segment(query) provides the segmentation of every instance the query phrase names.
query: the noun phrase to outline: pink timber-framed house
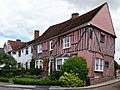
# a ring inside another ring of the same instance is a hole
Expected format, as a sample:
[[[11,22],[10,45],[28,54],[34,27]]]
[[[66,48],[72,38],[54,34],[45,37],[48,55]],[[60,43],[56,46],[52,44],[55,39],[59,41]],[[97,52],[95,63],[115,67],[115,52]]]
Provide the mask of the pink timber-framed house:
[[[46,57],[49,61],[49,65],[48,70],[49,73],[54,70],[59,70],[61,65],[63,64],[65,60],[74,55],[84,57],[86,60],[89,71],[88,77],[92,80],[98,80],[100,81],[102,77],[102,81],[103,80],[114,77],[114,64],[115,44],[115,40],[116,36],[114,30],[111,17],[107,3],[105,3],[100,6],[84,14],[79,16],[79,14],[77,13],[73,13],[71,18],[68,20],[64,22],[51,26],[39,37],[35,40],[35,45],[37,45],[37,59],[35,64],[37,64],[34,66],[38,67],[38,61],[42,62]]]

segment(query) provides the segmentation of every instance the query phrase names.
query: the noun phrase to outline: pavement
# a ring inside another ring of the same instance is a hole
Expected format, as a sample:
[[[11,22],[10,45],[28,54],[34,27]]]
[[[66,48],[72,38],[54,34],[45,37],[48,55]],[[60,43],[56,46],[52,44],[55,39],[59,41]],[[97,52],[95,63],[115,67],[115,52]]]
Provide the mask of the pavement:
[[[74,89],[75,90],[88,89],[96,88],[105,86],[109,85],[120,82],[120,79],[115,79],[113,80],[112,80],[105,82],[93,85],[82,87],[70,87],[70,88],[58,86],[43,86],[29,85],[24,85],[12,84],[0,82],[0,87],[13,88],[17,88],[30,89],[36,89],[37,88],[38,89],[42,87],[43,88],[44,88],[48,87],[49,89],[50,90],[73,90]]]

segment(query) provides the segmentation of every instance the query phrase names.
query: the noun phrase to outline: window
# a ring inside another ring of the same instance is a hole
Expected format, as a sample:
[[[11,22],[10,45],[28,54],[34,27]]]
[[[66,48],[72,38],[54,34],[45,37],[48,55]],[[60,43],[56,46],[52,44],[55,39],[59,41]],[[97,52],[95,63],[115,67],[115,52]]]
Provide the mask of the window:
[[[95,71],[98,71],[103,72],[103,66],[104,68],[103,64],[103,60],[101,59],[96,58],[95,61]]]
[[[18,57],[21,57],[21,51],[18,51]]]
[[[63,40],[63,49],[70,48],[70,37],[65,37]]]
[[[53,50],[53,41],[51,41],[50,40],[49,45],[50,50]]]
[[[43,67],[43,61],[41,60],[39,60],[40,64],[40,67],[38,68],[42,69]]]
[[[92,37],[93,31],[91,30],[89,30],[89,38],[92,39]]]
[[[69,58],[67,57],[60,57],[56,59],[56,70],[59,71],[61,67],[61,65]]]
[[[16,54],[15,50],[14,52],[13,50],[13,54]]]
[[[100,38],[100,42],[103,43],[105,42],[105,35],[101,33]]]
[[[39,44],[37,47],[38,53],[42,53],[42,44]]]
[[[62,59],[57,59],[57,70],[60,70],[60,68],[62,64]]]
[[[107,60],[105,63],[105,67],[109,67],[109,62]]]
[[[42,69],[43,67],[43,60],[36,60],[35,63],[35,68],[39,68]]]
[[[28,46],[26,49],[26,56],[28,53]]]
[[[38,68],[38,61],[36,59],[36,63],[34,64],[36,64],[36,68]]]

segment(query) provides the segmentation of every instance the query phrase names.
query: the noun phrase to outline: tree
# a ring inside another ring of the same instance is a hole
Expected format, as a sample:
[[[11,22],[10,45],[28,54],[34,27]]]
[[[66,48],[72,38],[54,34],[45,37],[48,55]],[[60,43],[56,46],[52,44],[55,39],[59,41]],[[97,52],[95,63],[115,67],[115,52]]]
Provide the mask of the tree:
[[[66,72],[69,73],[73,73],[77,76],[82,80],[85,81],[86,79],[86,75],[87,77],[88,71],[87,64],[84,58],[82,57],[73,57],[65,61],[63,65],[62,64],[61,69],[62,73]]]
[[[0,54],[0,65],[5,64],[4,68],[16,68],[17,61],[11,56],[6,54],[2,54],[1,56]]]

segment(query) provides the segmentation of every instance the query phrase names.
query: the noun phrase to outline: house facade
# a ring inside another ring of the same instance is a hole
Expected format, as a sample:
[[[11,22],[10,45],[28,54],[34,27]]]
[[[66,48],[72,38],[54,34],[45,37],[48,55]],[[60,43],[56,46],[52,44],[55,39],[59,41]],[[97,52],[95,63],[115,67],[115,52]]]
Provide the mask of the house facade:
[[[30,67],[30,63],[33,58],[37,59],[35,58],[37,57],[36,53],[37,55],[37,50],[35,49],[37,49],[34,45],[35,38],[36,40],[39,36],[39,32],[40,31],[36,30],[34,32],[34,40],[27,42],[22,42],[21,40],[17,39],[16,40],[16,41],[9,40],[5,43],[3,47],[4,47],[4,49],[5,53],[6,53],[14,57],[14,58],[17,62],[17,67],[20,68],[21,66],[26,69],[29,69]]]
[[[112,21],[107,3],[104,3],[104,4],[82,15],[77,14],[79,13],[74,13],[72,14],[70,19],[64,22],[51,26],[40,36],[38,31],[35,31],[35,36],[34,40],[31,41],[26,43],[22,43],[19,48],[18,48],[14,50],[10,43],[5,44],[4,47],[5,52],[6,52],[12,55],[19,62],[22,62],[25,66],[27,63],[27,67],[30,67],[30,62],[32,58],[32,56],[35,60],[35,68],[39,68],[44,69],[44,61],[47,60],[48,62],[48,71],[47,75],[53,71],[59,71],[62,64],[69,58],[73,56],[80,56],[85,58],[86,60],[89,71],[88,76],[91,80],[91,84],[93,84],[99,81],[100,83],[102,80],[106,80],[114,78],[114,72],[115,74],[114,68],[114,64],[115,44],[115,39],[116,37],[113,26]],[[12,54],[11,53],[12,50]]]
[[[92,84],[96,83],[97,81],[100,82],[103,80],[111,79],[114,78],[114,73],[115,73],[114,68],[114,64],[115,44],[115,39],[116,37],[113,26],[109,10],[108,5],[109,4],[105,3],[104,4],[84,14],[79,16],[79,14],[77,13],[73,13],[71,19],[70,19],[66,21],[52,26],[47,29],[40,37],[36,39],[37,50],[38,60],[36,60],[36,67],[39,66],[41,67],[44,60],[44,59],[48,59],[49,63],[48,69],[48,73],[49,73],[55,70],[60,70],[60,67],[65,61],[66,60],[74,55],[77,56],[81,56],[85,58],[86,60],[89,71],[88,76],[90,79]]]

